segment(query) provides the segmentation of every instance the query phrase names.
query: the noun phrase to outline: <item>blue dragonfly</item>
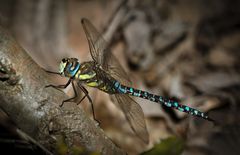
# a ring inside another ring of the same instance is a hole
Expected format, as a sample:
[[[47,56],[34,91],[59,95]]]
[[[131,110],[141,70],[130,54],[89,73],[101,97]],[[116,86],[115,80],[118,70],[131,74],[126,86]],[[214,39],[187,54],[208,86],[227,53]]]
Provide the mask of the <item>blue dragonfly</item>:
[[[125,115],[126,119],[129,123],[132,129],[138,137],[142,140],[147,143],[149,142],[149,135],[146,126],[143,112],[139,104],[134,101],[130,96],[138,97],[154,102],[161,104],[170,108],[174,108],[180,111],[205,119],[209,121],[214,121],[207,114],[200,111],[191,107],[180,104],[177,100],[173,99],[166,98],[158,95],[153,94],[149,92],[130,87],[131,83],[128,75],[123,69],[115,56],[111,52],[108,48],[108,44],[101,35],[91,23],[89,20],[84,18],[81,21],[89,46],[91,56],[93,61],[82,62],[80,63],[77,58],[63,58],[59,66],[59,72],[55,72],[47,71],[48,72],[56,74],[69,78],[68,82],[64,85],[54,86],[56,85],[47,85],[56,88],[66,88],[71,82],[75,93],[74,97],[63,101],[60,107],[66,102],[71,102],[78,97],[74,81],[76,81],[77,85],[85,94],[79,102],[80,103],[86,96],[91,103],[93,114],[93,118],[96,120],[92,101],[88,94],[88,92],[83,85],[86,85],[90,87],[94,87],[104,92],[108,93],[113,100],[115,105],[121,109]]]

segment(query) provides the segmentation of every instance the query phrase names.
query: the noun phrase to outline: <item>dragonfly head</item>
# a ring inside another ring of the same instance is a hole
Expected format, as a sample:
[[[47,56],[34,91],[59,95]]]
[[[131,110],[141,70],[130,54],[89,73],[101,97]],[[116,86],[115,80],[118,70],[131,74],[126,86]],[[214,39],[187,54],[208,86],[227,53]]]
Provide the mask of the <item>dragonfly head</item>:
[[[78,59],[74,58],[63,58],[59,66],[59,72],[62,76],[69,77],[73,77],[77,72],[80,67],[80,62],[79,64]]]

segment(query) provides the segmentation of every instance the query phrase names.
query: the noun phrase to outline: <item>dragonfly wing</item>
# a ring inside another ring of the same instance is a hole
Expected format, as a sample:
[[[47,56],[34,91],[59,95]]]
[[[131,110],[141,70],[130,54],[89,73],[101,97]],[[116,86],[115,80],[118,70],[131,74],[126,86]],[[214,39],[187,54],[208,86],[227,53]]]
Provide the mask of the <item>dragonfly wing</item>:
[[[112,53],[110,49],[107,48],[108,44],[103,37],[96,29],[91,23],[88,19],[83,18],[82,21],[83,28],[87,38],[90,50],[91,55],[94,61],[100,65],[101,65],[104,70],[110,74],[110,75],[123,84],[128,85],[128,86],[131,85],[131,81],[130,81],[129,77],[122,67],[118,61]]]
[[[122,67],[118,61],[111,52],[112,51],[107,48],[108,44],[104,39],[102,36],[91,23],[90,21],[86,19],[82,19],[82,22],[83,28],[87,38],[90,50],[91,55],[94,61],[98,64],[102,66],[103,70],[110,74],[110,75],[123,84],[128,85],[130,85],[131,81],[130,83],[129,77]],[[129,96],[121,94],[117,94],[112,96],[118,101],[113,103],[118,103],[117,107],[120,107],[124,113],[131,127],[138,137],[144,141],[144,142],[148,143],[149,139],[149,136],[147,131],[143,112],[140,106],[132,99]]]
[[[122,84],[126,86],[131,86],[132,84],[131,79],[130,81],[130,76],[128,75],[120,64],[116,57],[112,54],[111,55],[111,59],[109,60],[109,64],[108,71],[110,75]]]
[[[147,143],[149,142],[149,135],[146,126],[144,116],[142,109],[139,104],[135,102],[132,98],[126,95],[122,94],[114,94],[116,95],[111,95],[115,101],[116,98],[117,102],[114,102],[123,112],[132,129],[140,139]]]
[[[89,46],[91,55],[94,61],[101,65],[103,68],[105,59],[107,60],[106,55],[108,49],[107,48],[108,43],[106,42],[102,36],[96,29],[88,19],[84,18],[81,21],[84,31],[86,35],[86,37],[88,41]]]

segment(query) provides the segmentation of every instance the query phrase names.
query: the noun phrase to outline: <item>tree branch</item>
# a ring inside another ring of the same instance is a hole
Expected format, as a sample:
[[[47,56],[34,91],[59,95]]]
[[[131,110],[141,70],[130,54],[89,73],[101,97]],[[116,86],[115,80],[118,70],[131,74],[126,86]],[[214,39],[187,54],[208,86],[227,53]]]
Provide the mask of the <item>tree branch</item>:
[[[4,110],[20,129],[29,135],[46,148],[53,152],[58,152],[57,147],[57,143],[63,138],[66,145],[71,154],[71,148],[83,147],[91,151],[96,151],[102,154],[126,154],[126,153],[114,145],[110,139],[106,137],[101,129],[95,125],[93,121],[88,118],[81,108],[79,108],[73,103],[67,103],[60,109],[59,104],[68,97],[65,94],[53,88],[45,88],[45,86],[51,83],[48,75],[39,67],[4,29],[0,27],[0,104],[0,108]]]

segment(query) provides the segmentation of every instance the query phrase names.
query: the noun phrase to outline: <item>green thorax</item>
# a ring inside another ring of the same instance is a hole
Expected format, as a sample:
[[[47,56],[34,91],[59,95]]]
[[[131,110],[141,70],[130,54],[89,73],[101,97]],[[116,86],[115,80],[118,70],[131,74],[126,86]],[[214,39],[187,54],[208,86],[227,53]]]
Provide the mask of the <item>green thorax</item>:
[[[88,86],[97,88],[108,93],[114,93],[115,91],[114,87],[113,86],[115,81],[116,80],[112,77],[99,66],[99,65],[92,61],[88,62],[84,62],[81,64],[79,69],[75,75],[75,77],[74,78],[79,80],[86,84]]]

